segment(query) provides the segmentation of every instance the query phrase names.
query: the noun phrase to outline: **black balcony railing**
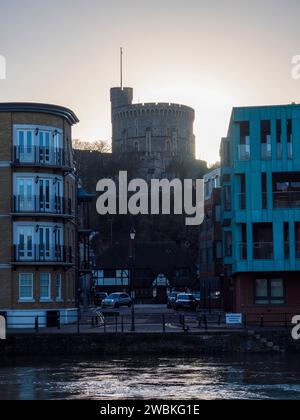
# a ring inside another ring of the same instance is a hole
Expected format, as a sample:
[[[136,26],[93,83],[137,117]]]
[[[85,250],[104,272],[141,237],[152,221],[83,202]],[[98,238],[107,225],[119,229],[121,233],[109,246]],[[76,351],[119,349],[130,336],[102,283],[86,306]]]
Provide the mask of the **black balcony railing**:
[[[16,195],[13,199],[13,212],[20,213],[43,213],[61,215],[71,215],[75,212],[72,208],[72,203],[71,199],[66,199],[62,197],[56,196],[52,196],[48,197],[44,196],[31,196],[23,197],[25,196]]]
[[[37,245],[25,246],[22,244],[18,245],[14,245],[13,250],[14,257],[14,261],[19,262],[37,263],[44,262],[71,263],[70,264],[74,262],[73,248],[69,246],[54,245],[54,246],[41,245]]]
[[[53,166],[57,167],[70,166],[70,163],[64,150],[65,149],[60,148],[35,146],[14,146],[14,163],[25,165],[28,164],[32,164],[46,166]]]
[[[274,255],[274,250],[273,243],[271,242],[256,242],[254,243],[253,244],[253,258],[256,259],[272,260]]]
[[[274,208],[300,208],[300,191],[284,191],[280,192],[273,192],[273,204]]]

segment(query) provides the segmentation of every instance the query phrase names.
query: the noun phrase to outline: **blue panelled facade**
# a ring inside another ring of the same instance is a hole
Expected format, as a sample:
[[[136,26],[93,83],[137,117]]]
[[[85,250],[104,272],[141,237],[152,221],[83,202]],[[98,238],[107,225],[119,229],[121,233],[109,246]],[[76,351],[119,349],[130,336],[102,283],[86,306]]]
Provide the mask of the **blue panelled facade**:
[[[233,108],[227,137],[222,139],[221,148],[221,165],[223,244],[224,265],[226,276],[230,281],[232,292],[232,309],[244,313],[267,310],[275,313],[282,309],[291,314],[300,306],[300,105],[292,105]]]

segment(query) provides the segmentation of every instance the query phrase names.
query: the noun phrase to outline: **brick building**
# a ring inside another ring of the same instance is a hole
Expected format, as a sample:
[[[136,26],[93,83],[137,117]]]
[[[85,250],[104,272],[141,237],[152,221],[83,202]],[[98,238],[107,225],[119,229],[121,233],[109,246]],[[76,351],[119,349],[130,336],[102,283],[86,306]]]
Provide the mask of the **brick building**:
[[[221,199],[220,176],[221,170],[218,168],[211,171],[204,176],[204,222],[200,225],[199,240],[199,268],[198,272],[200,285],[201,301],[202,308],[215,307],[221,308],[223,305],[222,297],[223,267],[221,212]]]
[[[51,316],[59,315],[62,323],[70,322],[74,317],[76,302],[76,279],[78,279],[78,263],[76,214],[77,210],[77,182],[74,168],[71,137],[71,126],[79,121],[73,112],[60,106],[29,103],[0,103],[0,110],[0,286],[0,309],[7,317],[9,326],[19,327],[32,326],[34,317],[39,316],[40,326],[46,325]]]

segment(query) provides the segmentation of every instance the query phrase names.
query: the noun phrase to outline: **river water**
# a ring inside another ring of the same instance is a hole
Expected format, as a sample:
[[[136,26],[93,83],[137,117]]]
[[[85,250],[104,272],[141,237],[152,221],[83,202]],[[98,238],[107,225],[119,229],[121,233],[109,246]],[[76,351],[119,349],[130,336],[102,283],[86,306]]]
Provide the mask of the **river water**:
[[[236,357],[162,358],[144,358],[101,359],[74,358],[54,360],[36,360],[32,362],[22,361],[0,365],[0,399],[116,399],[151,398],[182,399],[300,399],[300,369],[299,356],[269,356]]]

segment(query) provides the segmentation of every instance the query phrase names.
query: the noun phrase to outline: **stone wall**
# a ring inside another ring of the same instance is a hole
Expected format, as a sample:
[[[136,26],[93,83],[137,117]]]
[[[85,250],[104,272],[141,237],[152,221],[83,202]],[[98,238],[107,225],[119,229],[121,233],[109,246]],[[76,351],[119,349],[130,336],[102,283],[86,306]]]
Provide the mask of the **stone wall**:
[[[227,332],[179,333],[165,334],[161,333],[117,334],[64,334],[60,333],[46,334],[19,334],[9,335],[6,341],[0,341],[0,357],[19,356],[77,355],[124,356],[130,355],[134,356],[141,355],[192,356],[202,355],[246,353],[265,353],[273,351],[245,331]],[[292,341],[289,330],[275,331],[268,333],[274,342],[280,343],[282,349],[292,352],[300,352],[300,341]]]

